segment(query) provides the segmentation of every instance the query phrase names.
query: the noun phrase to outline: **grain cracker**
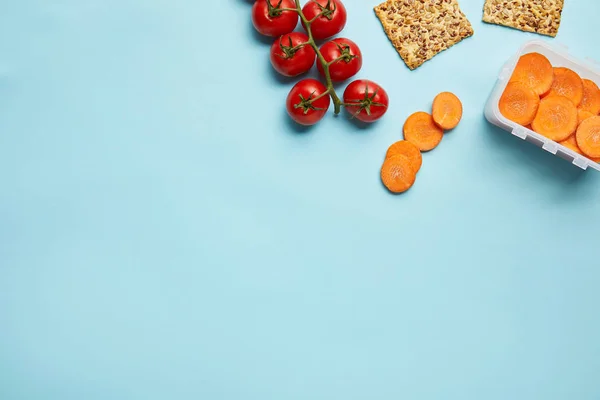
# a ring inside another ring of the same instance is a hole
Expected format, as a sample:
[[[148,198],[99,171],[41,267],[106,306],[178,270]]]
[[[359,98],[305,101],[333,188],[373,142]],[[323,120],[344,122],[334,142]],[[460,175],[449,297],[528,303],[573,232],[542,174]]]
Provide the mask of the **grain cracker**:
[[[469,21],[460,9],[457,0],[389,0],[375,7],[375,12],[380,20],[388,37],[408,67],[413,70],[443,51],[458,43],[464,39],[473,35],[474,31]]]
[[[528,32],[532,32],[553,37],[557,35],[561,20],[561,16],[564,4],[564,0],[486,0],[484,7],[484,12],[483,21],[488,23],[501,25]]]

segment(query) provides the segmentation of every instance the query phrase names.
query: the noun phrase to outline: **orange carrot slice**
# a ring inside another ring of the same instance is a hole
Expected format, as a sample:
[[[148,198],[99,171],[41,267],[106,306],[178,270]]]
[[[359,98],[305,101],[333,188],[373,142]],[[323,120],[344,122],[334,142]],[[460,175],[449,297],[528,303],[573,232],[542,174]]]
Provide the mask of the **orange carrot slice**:
[[[459,123],[462,118],[463,108],[461,101],[457,96],[449,92],[442,92],[436,96],[433,102],[432,113],[433,118],[436,124],[445,130],[450,130],[455,128]]]
[[[573,134],[563,141],[560,142],[560,144],[564,144],[562,145],[568,144],[571,146],[577,146],[577,150],[580,151],[577,144],[576,140],[576,136],[577,135]]]
[[[580,124],[577,130],[576,137],[577,143],[582,152],[589,157],[596,158],[600,158],[600,116],[595,116],[584,121]]]
[[[419,171],[422,165],[422,155],[419,149],[415,145],[408,141],[403,140],[397,142],[393,144],[389,147],[386,155],[386,159],[396,155],[401,155],[406,156],[409,160],[414,171],[417,172]]]
[[[584,91],[583,82],[580,76],[575,72],[567,68],[559,67],[554,69],[554,80],[547,96],[558,95],[566,97],[573,102],[576,107],[580,104],[583,98]]]
[[[598,86],[591,80],[583,79],[583,98],[579,106],[583,110],[587,111],[595,115],[600,114],[600,90]]]
[[[578,110],[578,124],[589,118],[596,116],[597,115],[587,111],[580,108]]]
[[[509,82],[499,102],[499,109],[502,115],[508,119],[518,124],[525,126],[529,125],[535,118],[540,102],[539,96],[531,89],[520,82]]]
[[[410,141],[421,151],[430,151],[439,145],[443,137],[443,130],[435,124],[433,117],[429,114],[424,112],[417,112],[409,116],[404,125],[403,131],[404,133],[404,139]]]
[[[576,135],[571,135],[568,139],[563,141],[559,142],[560,144],[581,155],[583,155],[583,153],[579,148],[576,141],[575,136]]]
[[[532,123],[533,130],[538,133],[545,136],[550,139],[559,142],[567,139],[570,135],[574,133],[578,125],[578,113],[577,109],[569,99],[562,96],[555,95],[548,96],[541,100],[539,108],[536,116]]]
[[[600,158],[595,158],[586,156],[581,150],[578,145],[576,139],[576,134],[572,134],[567,140],[560,142],[560,144],[570,149],[579,154],[589,158],[593,161],[596,162],[600,162]]]
[[[511,82],[521,82],[532,90],[538,95],[542,95],[548,92],[552,86],[553,78],[553,70],[550,62],[544,55],[537,53],[531,53],[521,56],[510,79]]]
[[[381,169],[381,180],[388,190],[393,193],[403,193],[412,187],[416,178],[416,173],[413,168],[409,159],[403,155],[393,155],[385,160]]]

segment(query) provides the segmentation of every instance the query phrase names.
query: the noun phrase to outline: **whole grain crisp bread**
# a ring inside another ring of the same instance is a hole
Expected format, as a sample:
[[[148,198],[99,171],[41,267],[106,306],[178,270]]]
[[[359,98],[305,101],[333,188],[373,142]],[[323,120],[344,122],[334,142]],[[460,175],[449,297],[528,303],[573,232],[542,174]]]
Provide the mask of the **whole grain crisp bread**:
[[[474,31],[469,21],[460,9],[457,0],[389,0],[375,7],[375,13],[380,20],[388,37],[408,67],[413,70],[442,51],[473,35]]]
[[[538,33],[554,37],[557,35],[561,20],[561,16],[564,4],[564,0],[486,0],[484,7],[484,12],[483,21],[489,23],[501,25],[510,27],[524,31]]]

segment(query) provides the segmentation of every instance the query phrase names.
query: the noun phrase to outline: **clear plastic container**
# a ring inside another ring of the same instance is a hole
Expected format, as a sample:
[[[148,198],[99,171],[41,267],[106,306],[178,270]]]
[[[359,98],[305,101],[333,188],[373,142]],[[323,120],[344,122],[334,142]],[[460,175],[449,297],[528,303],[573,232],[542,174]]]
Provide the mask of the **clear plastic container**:
[[[600,85],[600,64],[592,59],[580,60],[570,55],[567,47],[553,44],[539,40],[534,40],[524,44],[515,55],[503,67],[493,90],[486,105],[485,112],[486,119],[491,123],[509,132],[518,137],[570,162],[583,170],[590,168],[600,171],[600,164],[565,147],[535,132],[507,119],[500,113],[498,104],[501,97],[520,57],[525,54],[535,52],[542,54],[548,58],[553,67],[567,67],[578,73],[584,79],[589,79]]]

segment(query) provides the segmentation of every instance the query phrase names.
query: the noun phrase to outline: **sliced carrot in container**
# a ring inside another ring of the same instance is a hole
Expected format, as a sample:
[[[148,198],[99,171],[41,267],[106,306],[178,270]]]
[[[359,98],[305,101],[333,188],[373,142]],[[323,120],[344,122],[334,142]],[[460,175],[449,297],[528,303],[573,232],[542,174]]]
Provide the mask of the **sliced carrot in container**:
[[[598,86],[591,80],[583,79],[583,98],[579,106],[579,108],[592,114],[596,115],[600,114],[600,90]]]
[[[579,148],[577,144],[575,139],[575,135],[573,135],[564,141],[561,141],[560,144],[577,153],[581,155],[584,155],[582,151]]]
[[[560,144],[576,152],[577,153],[586,157],[597,163],[600,162],[600,158],[589,157],[582,152],[577,143],[576,136],[576,134],[574,134],[564,141],[560,142]]]
[[[443,130],[435,124],[433,117],[429,114],[424,112],[417,112],[409,116],[404,125],[403,131],[404,133],[404,138],[412,143],[421,151],[430,151],[439,145],[443,137]]]
[[[576,106],[567,98],[562,96],[555,95],[548,96],[541,100],[537,115],[532,123],[532,127],[534,131],[552,140],[559,142],[565,140],[576,131],[578,124],[578,112]]]
[[[399,141],[391,145],[388,150],[386,155],[386,159],[396,155],[402,155],[406,156],[409,160],[414,171],[417,172],[419,171],[422,165],[422,155],[419,149],[415,145],[408,141],[404,140],[403,141]]]
[[[551,88],[554,77],[552,65],[546,57],[539,53],[531,53],[521,56],[510,79],[511,82],[520,82],[522,83],[531,89],[538,95],[542,95],[548,92]]]
[[[386,159],[383,164],[381,170],[381,180],[388,190],[393,193],[403,193],[412,187],[416,178],[416,173],[411,165],[411,161],[405,155],[397,154],[399,155],[394,155]]]
[[[540,98],[534,91],[522,83],[520,82],[510,82],[507,86],[499,102],[499,109],[502,115],[508,119],[518,124],[525,126],[531,124],[535,117],[540,103]]]
[[[433,102],[432,113],[433,118],[436,124],[445,130],[450,130],[455,128],[459,123],[462,118],[463,108],[461,101],[457,96],[449,92],[442,92],[436,96]]]
[[[596,116],[596,115],[588,111],[587,111],[580,108],[578,110],[578,124],[589,118]]]
[[[575,151],[581,154],[582,154],[581,151],[578,146],[576,140],[576,135],[574,134],[570,136],[565,140],[560,142],[560,144],[570,148]]]
[[[582,152],[589,157],[594,158],[600,158],[600,116],[595,116],[582,122],[577,129],[576,138],[577,143]]]
[[[583,81],[577,73],[567,68],[562,67],[554,68],[554,80],[547,96],[558,95],[563,96],[571,100],[576,107],[582,102],[584,91]]]

